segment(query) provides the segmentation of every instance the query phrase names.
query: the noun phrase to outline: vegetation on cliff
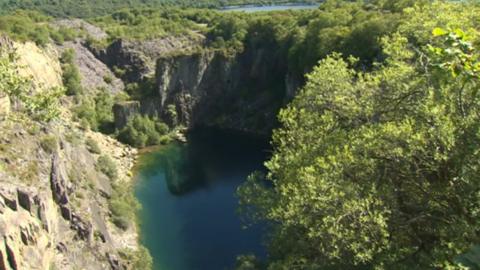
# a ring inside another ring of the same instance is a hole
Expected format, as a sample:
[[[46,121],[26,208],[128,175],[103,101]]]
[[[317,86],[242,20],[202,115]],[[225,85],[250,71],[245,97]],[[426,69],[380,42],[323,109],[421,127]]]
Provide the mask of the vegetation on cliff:
[[[118,139],[123,142],[136,147],[142,147],[154,145],[164,144],[170,140],[169,135],[168,137],[169,128],[166,124],[160,121],[156,118],[151,118],[147,116],[136,115],[130,119],[125,127],[119,131]]]
[[[478,22],[472,15],[479,12],[478,6],[459,7],[452,4],[438,3],[405,9],[401,15],[409,19],[402,22],[396,33],[383,37],[379,44],[383,61],[379,63],[374,62],[370,71],[358,70],[358,58],[345,59],[337,53],[331,54],[321,61],[307,77],[307,83],[289,106],[280,112],[279,117],[282,127],[273,133],[274,153],[267,163],[268,175],[253,174],[239,192],[243,209],[255,220],[268,221],[271,225],[268,269],[349,269],[353,267],[371,269],[459,269],[457,257],[479,242],[479,156],[480,60]],[[256,259],[243,256],[243,266],[254,265]]]
[[[39,92],[35,92],[31,81],[19,74],[19,68],[16,63],[16,59],[17,55],[13,52],[8,51],[0,48],[0,95],[4,96],[5,94],[13,102],[13,106],[25,113],[30,117],[35,120],[46,122],[58,117],[60,113],[59,104],[59,98],[65,91],[61,88],[55,88],[49,89]]]

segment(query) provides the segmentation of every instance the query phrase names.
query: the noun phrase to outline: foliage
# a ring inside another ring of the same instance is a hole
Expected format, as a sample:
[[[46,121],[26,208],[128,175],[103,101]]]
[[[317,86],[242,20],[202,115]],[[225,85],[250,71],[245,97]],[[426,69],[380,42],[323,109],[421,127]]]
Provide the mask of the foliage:
[[[20,75],[19,72],[21,68],[16,63],[17,57],[15,52],[7,52],[3,50],[0,50],[0,92],[9,96],[11,100],[13,100],[18,110],[22,105],[24,110],[35,120],[44,122],[48,122],[58,117],[60,113],[59,102],[59,98],[64,94],[64,89],[60,88],[56,88],[48,89],[32,93],[33,86],[30,80]]]
[[[123,259],[128,262],[132,264],[132,269],[152,269],[153,264],[153,260],[148,250],[144,247],[139,247],[137,251],[129,250],[130,249],[120,251],[119,253],[122,258]]]
[[[434,33],[443,40],[434,40],[429,47],[412,48],[407,39],[398,34],[382,39],[386,61],[369,73],[357,71],[349,67],[357,61],[344,62],[337,53],[322,60],[308,77],[308,82],[291,104],[278,115],[283,127],[274,132],[273,141],[275,149],[271,160],[266,163],[269,172],[266,178],[254,173],[239,190],[243,209],[255,219],[267,220],[274,224],[270,247],[271,259],[269,269],[317,269],[325,267],[349,268],[353,266],[380,269],[450,269],[455,267],[454,258],[465,251],[480,240],[477,233],[480,205],[478,190],[479,156],[479,103],[480,73],[479,52],[474,49],[467,34],[459,30],[451,32],[437,29]],[[273,184],[265,186],[264,179]]]
[[[126,8],[145,7],[154,7],[177,6],[185,7],[212,8],[217,8],[232,5],[258,4],[263,5],[267,2],[258,0],[135,0],[125,1],[121,0],[105,1],[101,1],[87,0],[83,1],[63,0],[58,2],[54,2],[47,0],[24,0],[20,1],[0,0],[0,13],[11,11],[17,9],[32,9],[42,11],[56,17],[93,17],[101,15],[109,14],[113,11]],[[289,3],[311,3],[320,2],[317,0],[269,0],[268,4]]]
[[[56,151],[58,147],[58,143],[57,138],[53,135],[47,135],[43,137],[42,137],[40,141],[40,145],[42,149],[46,152],[51,154],[52,153],[56,152]]]
[[[114,190],[112,196],[109,201],[109,206],[112,213],[112,220],[115,225],[119,228],[123,230],[127,230],[131,225],[135,219],[136,212],[140,207],[139,203],[134,196],[134,194],[130,185],[124,183],[122,184],[117,183],[112,186]]]
[[[99,93],[93,98],[87,97],[81,97],[80,104],[73,109],[75,115],[78,120],[86,122],[92,130],[99,131],[106,133],[110,133],[113,128],[113,113],[112,109],[115,101],[113,97],[108,93],[106,89],[100,89]]]
[[[148,77],[139,82],[130,83],[126,85],[125,90],[132,99],[137,100],[147,99],[150,98],[156,94],[156,82],[154,77]]]
[[[137,147],[143,147],[151,145],[159,145],[162,141],[162,137],[167,134],[169,130],[167,125],[154,118],[153,119],[146,116],[136,115],[130,119],[125,127],[119,132],[118,139],[123,142],[131,145]]]
[[[63,27],[55,28],[50,25],[52,18],[45,15],[39,12],[28,10],[19,10],[0,17],[0,33],[4,33],[6,34],[15,40],[23,42],[28,41],[32,41],[40,46],[44,46],[49,43],[51,39],[60,44],[67,40],[73,40],[78,34],[74,30]],[[0,6],[3,5],[0,0]],[[5,11],[1,7],[0,10]]]
[[[78,69],[74,61],[75,57],[75,53],[73,49],[66,49],[62,54],[61,58],[63,73],[63,83],[66,88],[66,93],[71,96],[74,95],[80,95],[83,91],[81,83],[81,77]]]
[[[87,138],[86,143],[87,149],[92,153],[97,154],[101,154],[101,150],[97,142],[92,138]]]
[[[187,35],[195,31],[200,31],[202,27],[188,18],[188,14],[180,9],[167,8],[161,9],[145,9],[138,8],[134,9],[129,9],[121,10],[109,15],[93,19],[92,22],[101,27],[109,34],[111,40],[122,38],[139,40],[156,38],[170,36],[178,36]]]
[[[118,177],[118,173],[115,161],[113,161],[110,157],[106,155],[103,155],[98,158],[97,163],[97,169],[106,175],[112,180],[114,180]]]

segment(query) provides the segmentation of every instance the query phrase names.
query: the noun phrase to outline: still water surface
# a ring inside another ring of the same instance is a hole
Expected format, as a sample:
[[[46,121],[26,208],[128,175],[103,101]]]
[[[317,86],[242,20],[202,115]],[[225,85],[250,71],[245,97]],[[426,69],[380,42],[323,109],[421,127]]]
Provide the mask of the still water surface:
[[[228,269],[234,266],[236,255],[241,254],[253,253],[261,257],[266,256],[261,237],[264,226],[249,227],[245,230],[237,212],[238,200],[235,196],[235,191],[252,171],[264,169],[262,165],[268,156],[268,144],[262,139],[211,130],[202,130],[191,133],[188,137],[189,141],[186,145],[172,144],[141,156],[137,170],[138,183],[136,187],[136,195],[143,207],[140,217],[141,225],[141,241],[150,251],[154,260],[154,270],[219,270]]]
[[[297,10],[314,9],[318,8],[319,5],[297,4],[287,4],[283,5],[278,5],[256,6],[252,5],[240,6],[232,6],[223,8],[222,11],[237,11],[250,13],[255,12],[281,11],[284,10]]]

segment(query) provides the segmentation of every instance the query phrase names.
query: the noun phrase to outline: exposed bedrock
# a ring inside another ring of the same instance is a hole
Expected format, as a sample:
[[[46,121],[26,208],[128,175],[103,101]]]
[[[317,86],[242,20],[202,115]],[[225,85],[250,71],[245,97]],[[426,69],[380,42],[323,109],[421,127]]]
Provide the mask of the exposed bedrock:
[[[206,49],[193,52],[178,53],[173,55],[169,53],[155,55],[137,54],[131,52],[132,42],[126,45],[120,40],[108,49],[119,52],[115,54],[109,53],[110,57],[116,58],[107,60],[111,66],[113,62],[120,63],[124,66],[135,67],[129,71],[137,75],[128,76],[130,80],[141,80],[149,76],[154,76],[156,90],[154,94],[140,101],[140,109],[137,104],[129,103],[117,104],[115,111],[117,128],[121,128],[132,115],[139,112],[153,116],[158,116],[170,124],[181,124],[190,128],[197,126],[212,126],[260,134],[268,134],[277,125],[276,116],[280,108],[293,97],[296,91],[302,84],[303,78],[289,71],[288,66],[284,58],[277,56],[275,50],[260,47],[248,48],[242,53],[229,57],[218,51]],[[155,71],[151,71],[152,61],[156,56]]]

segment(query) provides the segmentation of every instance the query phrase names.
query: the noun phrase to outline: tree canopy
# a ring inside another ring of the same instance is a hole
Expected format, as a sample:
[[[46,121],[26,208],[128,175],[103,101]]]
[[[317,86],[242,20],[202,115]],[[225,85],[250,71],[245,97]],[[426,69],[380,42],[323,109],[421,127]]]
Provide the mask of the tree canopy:
[[[374,63],[370,72],[358,68],[358,59],[334,53],[322,60],[307,77],[307,83],[289,106],[280,112],[279,117],[282,127],[274,132],[272,144],[274,148],[273,156],[266,164],[268,171],[266,177],[256,172],[239,190],[242,208],[252,219],[267,221],[272,228],[270,235],[268,269],[449,269],[460,268],[455,259],[479,241],[480,203],[479,124],[480,57],[478,33],[475,29],[477,21],[469,13],[478,11],[474,5],[459,11],[453,4],[437,3],[430,6],[418,6],[406,9],[402,15],[412,17],[400,25],[397,32],[381,38],[380,49],[385,61]],[[436,7],[456,11],[437,16]]]

